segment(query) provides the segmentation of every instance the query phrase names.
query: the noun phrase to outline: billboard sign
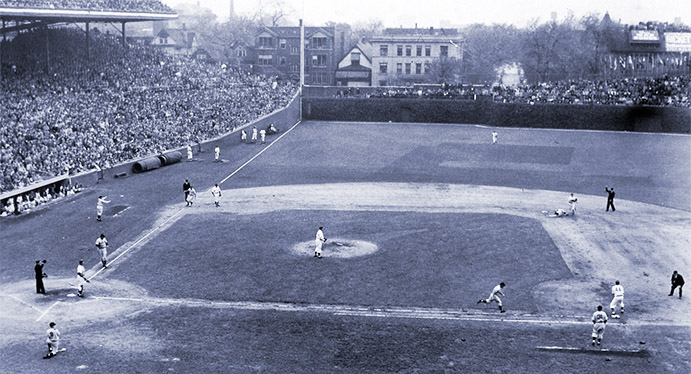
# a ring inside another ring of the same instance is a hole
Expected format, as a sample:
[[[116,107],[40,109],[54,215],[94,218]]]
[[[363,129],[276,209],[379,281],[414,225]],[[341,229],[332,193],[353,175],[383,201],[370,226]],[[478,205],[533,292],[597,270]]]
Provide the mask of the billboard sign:
[[[691,52],[691,33],[673,32],[665,32],[665,50],[672,52]]]
[[[657,30],[631,30],[630,39],[631,43],[660,43],[660,38],[659,34]]]

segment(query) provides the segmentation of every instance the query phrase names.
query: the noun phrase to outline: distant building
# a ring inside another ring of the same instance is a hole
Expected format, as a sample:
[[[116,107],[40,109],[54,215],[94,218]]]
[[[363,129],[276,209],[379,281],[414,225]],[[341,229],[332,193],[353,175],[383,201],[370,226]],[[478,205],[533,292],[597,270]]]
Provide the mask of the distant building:
[[[372,47],[372,84],[376,86],[397,85],[410,85],[416,83],[424,83],[428,81],[426,76],[430,71],[430,66],[433,62],[443,59],[462,59],[462,48],[464,41],[456,29],[435,29],[431,27],[429,29],[417,28],[392,28],[386,29],[379,35],[374,36],[370,40]]]
[[[284,79],[299,81],[300,75],[300,27],[264,27],[257,33],[253,50],[255,60],[254,71],[258,73],[278,76]],[[334,73],[336,69],[334,27],[305,27],[305,85],[334,85]]]
[[[184,29],[162,29],[150,40],[150,45],[161,49],[170,55],[185,56],[191,56],[199,48],[196,33],[192,31],[182,28]]]
[[[369,56],[369,49],[363,45],[358,45],[350,50],[339,62],[335,74],[335,85],[340,86],[359,87],[372,85],[372,62]]]

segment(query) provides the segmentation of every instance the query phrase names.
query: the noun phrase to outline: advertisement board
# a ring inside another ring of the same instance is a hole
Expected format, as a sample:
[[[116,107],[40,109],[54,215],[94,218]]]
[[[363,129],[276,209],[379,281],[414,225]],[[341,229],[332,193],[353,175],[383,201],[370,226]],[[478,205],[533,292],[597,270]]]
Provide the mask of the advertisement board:
[[[665,38],[665,50],[673,52],[691,52],[691,33],[687,32],[686,33],[678,32],[667,32],[664,34]]]

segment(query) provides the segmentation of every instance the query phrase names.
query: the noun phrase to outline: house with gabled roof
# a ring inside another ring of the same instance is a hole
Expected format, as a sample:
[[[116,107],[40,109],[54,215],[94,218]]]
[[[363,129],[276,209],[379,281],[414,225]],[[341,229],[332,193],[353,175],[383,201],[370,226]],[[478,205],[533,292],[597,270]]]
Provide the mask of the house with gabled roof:
[[[335,75],[335,85],[340,86],[357,87],[368,86],[372,86],[372,63],[370,55],[371,51],[371,45],[367,44],[358,44],[345,54],[338,63]]]

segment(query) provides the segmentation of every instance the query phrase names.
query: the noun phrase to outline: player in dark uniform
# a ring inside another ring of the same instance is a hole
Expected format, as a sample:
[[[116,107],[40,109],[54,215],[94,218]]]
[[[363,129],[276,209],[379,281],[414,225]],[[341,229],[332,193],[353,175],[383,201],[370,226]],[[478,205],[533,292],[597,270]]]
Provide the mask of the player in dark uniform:
[[[679,286],[679,298],[682,298],[682,290],[684,283],[685,283],[682,275],[680,274],[675,270],[672,275],[671,280],[671,290],[668,296],[673,296],[675,288]]]
[[[37,260],[34,268],[35,272],[36,286],[36,292],[42,294],[46,294],[43,282],[43,277],[44,279],[45,274],[43,271],[43,267],[46,263],[46,260],[41,261]]]
[[[613,212],[616,210],[614,204],[614,196],[615,198],[614,186],[610,189],[606,186],[605,190],[608,194],[606,211],[609,211],[610,206]]]

